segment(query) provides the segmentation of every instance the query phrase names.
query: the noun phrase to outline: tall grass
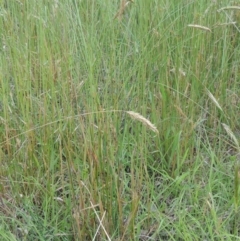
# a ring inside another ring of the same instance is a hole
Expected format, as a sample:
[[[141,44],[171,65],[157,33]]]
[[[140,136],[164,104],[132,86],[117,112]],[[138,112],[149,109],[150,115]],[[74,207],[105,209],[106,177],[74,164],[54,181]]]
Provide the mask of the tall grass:
[[[0,234],[1,240],[205,240],[239,240],[239,137],[240,130],[239,47],[240,25],[239,10],[236,3],[227,1],[188,1],[184,0],[162,1],[114,1],[78,0],[52,1],[0,1],[1,52],[0,77],[0,208]]]

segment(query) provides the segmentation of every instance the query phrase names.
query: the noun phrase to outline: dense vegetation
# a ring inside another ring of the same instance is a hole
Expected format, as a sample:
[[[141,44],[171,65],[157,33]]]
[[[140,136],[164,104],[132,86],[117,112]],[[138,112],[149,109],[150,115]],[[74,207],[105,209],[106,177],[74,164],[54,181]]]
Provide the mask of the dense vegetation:
[[[116,0],[39,0],[35,1],[13,0],[1,0],[0,5],[0,60],[0,165],[0,240],[40,240],[44,241],[71,240],[142,240],[238,240],[240,235],[239,209],[240,155],[239,139],[240,129],[240,8],[235,1],[185,0],[137,0],[123,4]]]

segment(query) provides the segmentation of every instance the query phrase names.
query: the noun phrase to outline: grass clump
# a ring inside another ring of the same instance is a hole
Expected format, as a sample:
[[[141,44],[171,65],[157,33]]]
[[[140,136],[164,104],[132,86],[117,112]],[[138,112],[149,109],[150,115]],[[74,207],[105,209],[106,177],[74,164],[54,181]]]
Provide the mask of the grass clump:
[[[2,240],[196,240],[237,240],[239,236],[239,140],[240,126],[239,103],[239,8],[234,1],[211,1],[118,1],[0,1],[1,46],[0,97],[0,208],[0,236]]]

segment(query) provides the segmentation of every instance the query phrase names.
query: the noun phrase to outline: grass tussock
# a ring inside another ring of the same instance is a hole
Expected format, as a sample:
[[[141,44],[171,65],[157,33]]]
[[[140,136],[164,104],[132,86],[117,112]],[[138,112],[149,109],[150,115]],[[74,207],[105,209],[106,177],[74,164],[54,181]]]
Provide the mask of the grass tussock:
[[[0,1],[0,24],[2,32],[0,42],[0,165],[0,240],[62,240],[104,240],[113,241],[134,240],[138,241],[157,240],[237,240],[240,234],[239,209],[240,167],[239,163],[240,113],[239,45],[240,27],[239,7],[237,1],[187,1],[183,0],[163,1],[83,1],[71,0],[40,1]]]

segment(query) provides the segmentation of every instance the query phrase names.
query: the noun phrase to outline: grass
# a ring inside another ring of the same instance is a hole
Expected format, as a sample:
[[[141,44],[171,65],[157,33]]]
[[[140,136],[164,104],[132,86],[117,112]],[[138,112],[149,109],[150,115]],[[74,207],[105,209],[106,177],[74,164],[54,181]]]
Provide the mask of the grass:
[[[239,216],[239,172],[240,103],[239,54],[240,19],[238,3],[232,1],[188,1],[184,0],[162,1],[150,1],[136,0],[125,5],[117,1],[79,1],[75,0],[55,1],[2,1],[0,3],[1,46],[0,65],[0,159],[1,163],[0,176],[0,240],[109,240],[116,241],[129,240],[239,240],[240,233]]]

